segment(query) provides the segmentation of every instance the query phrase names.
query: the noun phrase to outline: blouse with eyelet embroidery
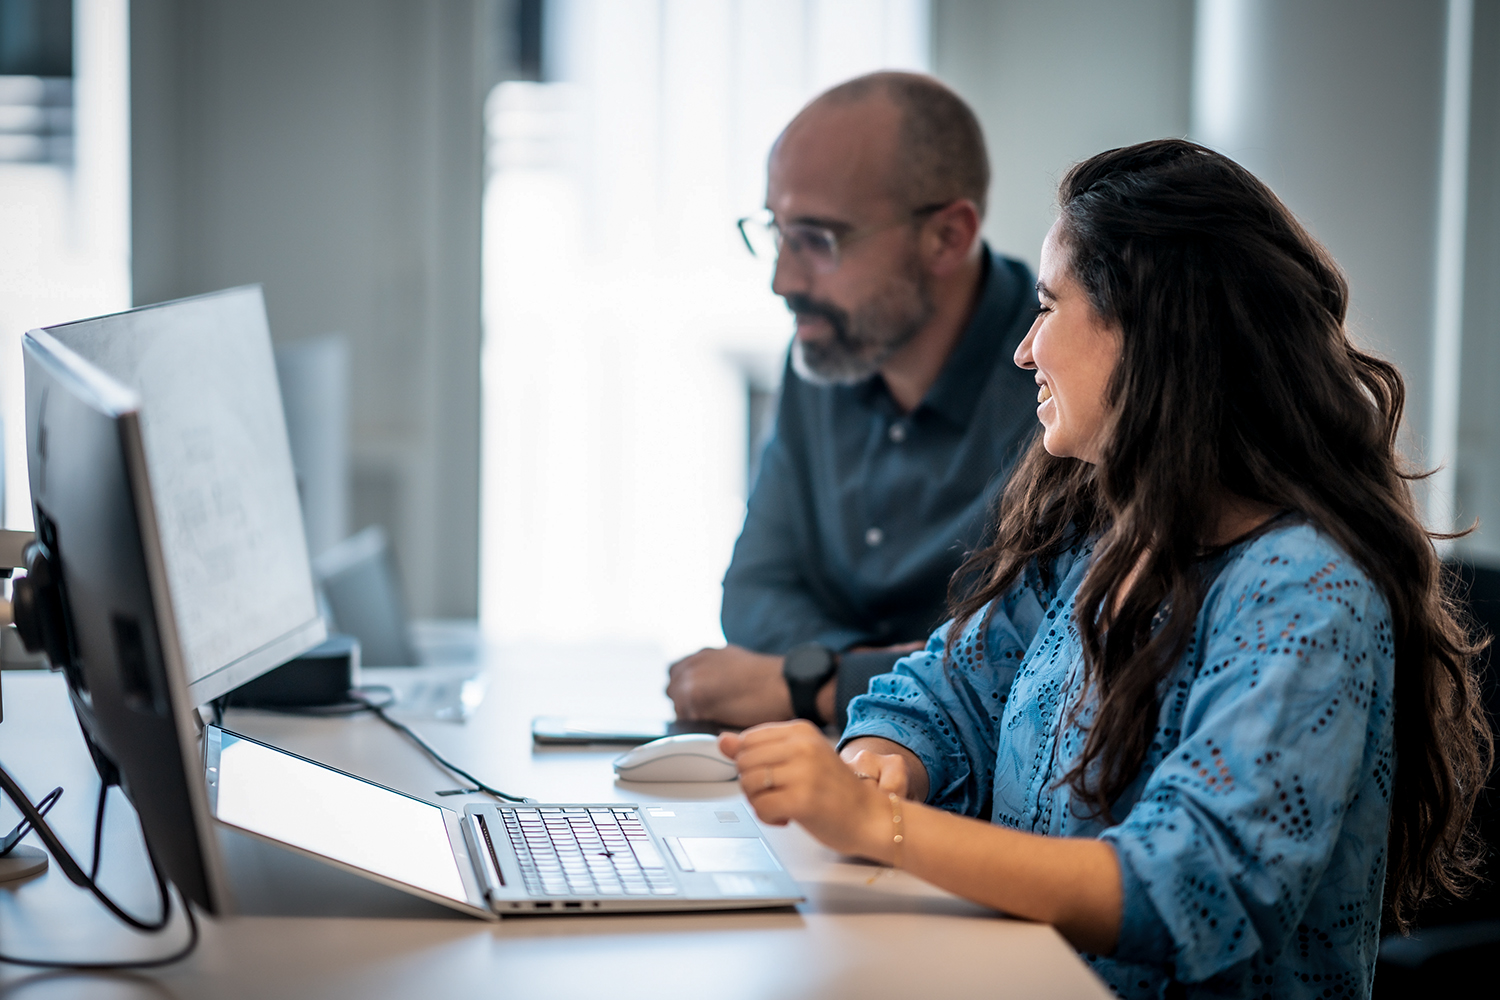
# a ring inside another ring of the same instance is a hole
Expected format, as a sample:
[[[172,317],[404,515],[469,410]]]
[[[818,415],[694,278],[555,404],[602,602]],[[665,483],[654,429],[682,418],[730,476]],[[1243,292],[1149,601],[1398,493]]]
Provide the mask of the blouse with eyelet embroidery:
[[[927,767],[930,804],[1026,832],[1100,838],[1115,847],[1124,883],[1124,923],[1112,956],[1084,956],[1119,996],[1163,997],[1175,980],[1193,997],[1365,997],[1370,991],[1378,942],[1393,768],[1393,643],[1386,601],[1338,544],[1305,523],[1282,523],[1217,558],[1191,644],[1161,688],[1156,733],[1141,773],[1113,807],[1113,824],[1089,815],[1062,780],[1082,748],[1091,706],[1071,712],[1081,680],[1082,655],[1072,602],[1090,561],[1084,544],[1061,555],[1046,587],[1035,565],[963,631],[944,669],[946,625],[851,704],[845,737],[880,736],[909,747]]]

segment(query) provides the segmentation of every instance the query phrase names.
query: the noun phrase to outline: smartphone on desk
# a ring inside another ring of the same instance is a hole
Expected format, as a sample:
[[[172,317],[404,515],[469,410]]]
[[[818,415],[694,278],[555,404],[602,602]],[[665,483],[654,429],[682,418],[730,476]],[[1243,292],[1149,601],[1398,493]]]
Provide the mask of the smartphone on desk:
[[[595,743],[625,745],[638,745],[668,736],[689,733],[717,734],[731,728],[710,722],[686,722],[643,719],[618,719],[546,716],[533,718],[532,733],[534,742],[538,744],[584,744]]]

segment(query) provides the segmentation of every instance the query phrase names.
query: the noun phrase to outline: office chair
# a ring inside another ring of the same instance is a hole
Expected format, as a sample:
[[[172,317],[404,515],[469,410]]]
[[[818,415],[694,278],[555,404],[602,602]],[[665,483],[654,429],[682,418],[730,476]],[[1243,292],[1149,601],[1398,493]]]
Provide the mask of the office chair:
[[[1436,995],[1459,994],[1481,977],[1492,978],[1496,970],[1495,951],[1500,945],[1500,796],[1500,776],[1493,772],[1475,808],[1475,822],[1480,836],[1489,849],[1481,868],[1482,881],[1464,899],[1432,905],[1418,914],[1414,932],[1408,936],[1388,935],[1381,944],[1373,993],[1375,999],[1413,996],[1418,990]],[[1500,569],[1486,568],[1455,559],[1444,566],[1455,593],[1465,599],[1473,624],[1500,643]],[[1500,719],[1500,682],[1495,667],[1500,664],[1500,653],[1494,645],[1481,654],[1482,698],[1493,727]]]

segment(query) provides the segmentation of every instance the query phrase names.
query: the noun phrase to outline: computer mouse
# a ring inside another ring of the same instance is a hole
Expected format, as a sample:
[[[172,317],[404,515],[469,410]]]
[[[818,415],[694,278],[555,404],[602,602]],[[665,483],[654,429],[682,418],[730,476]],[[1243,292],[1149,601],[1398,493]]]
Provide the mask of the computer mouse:
[[[659,739],[636,747],[616,758],[613,768],[620,779],[635,782],[682,782],[727,781],[737,777],[736,764],[719,751],[716,736],[705,734],[680,734]]]

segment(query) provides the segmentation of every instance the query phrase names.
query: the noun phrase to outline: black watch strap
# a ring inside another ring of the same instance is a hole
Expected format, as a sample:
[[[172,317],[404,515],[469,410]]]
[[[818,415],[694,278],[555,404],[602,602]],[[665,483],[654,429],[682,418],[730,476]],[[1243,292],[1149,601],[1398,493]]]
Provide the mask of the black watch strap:
[[[818,643],[805,643],[788,650],[783,663],[783,674],[789,689],[794,716],[821,725],[825,724],[818,710],[817,697],[820,690],[837,671],[839,657],[835,651]]]

